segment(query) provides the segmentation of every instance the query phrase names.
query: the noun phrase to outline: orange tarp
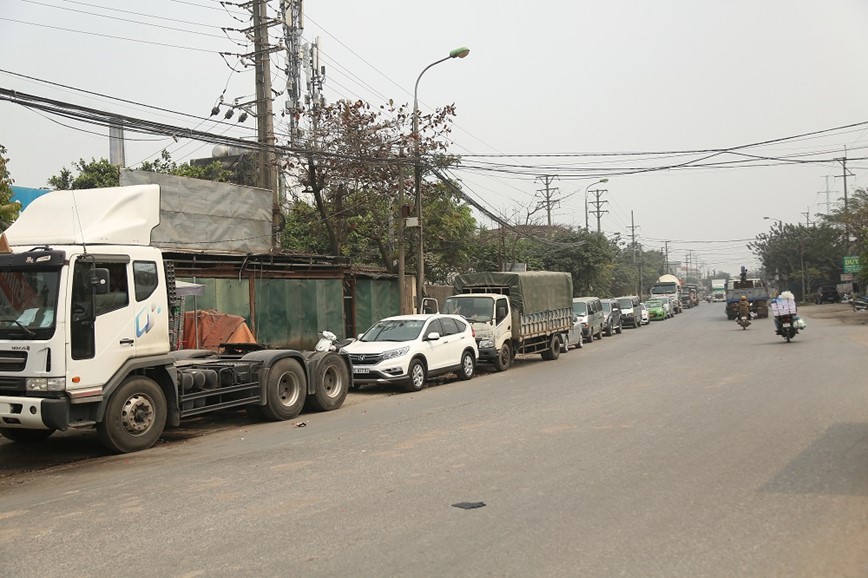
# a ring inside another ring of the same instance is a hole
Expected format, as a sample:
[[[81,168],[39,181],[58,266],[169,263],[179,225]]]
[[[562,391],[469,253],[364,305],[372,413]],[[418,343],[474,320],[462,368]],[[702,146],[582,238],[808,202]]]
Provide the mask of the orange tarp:
[[[255,338],[243,317],[224,313],[214,310],[202,310],[195,312],[185,312],[183,340],[181,345],[181,349],[203,349],[218,350],[221,343],[256,343]],[[195,324],[198,316],[198,329],[199,343],[197,348],[196,341],[197,329]]]

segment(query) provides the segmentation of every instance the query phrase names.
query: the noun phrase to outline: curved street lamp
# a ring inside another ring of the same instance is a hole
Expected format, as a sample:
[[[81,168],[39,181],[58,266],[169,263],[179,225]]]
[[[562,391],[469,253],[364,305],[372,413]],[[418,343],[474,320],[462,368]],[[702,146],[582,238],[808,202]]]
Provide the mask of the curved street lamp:
[[[460,47],[449,52],[448,56],[431,63],[422,70],[416,80],[414,87],[414,93],[412,127],[412,136],[414,144],[414,180],[416,213],[418,221],[419,235],[418,246],[417,281],[417,313],[422,313],[424,294],[424,254],[422,218],[421,183],[421,168],[419,148],[419,125],[418,92],[419,82],[426,71],[432,67],[447,60],[458,58],[465,58],[471,51],[465,47]]]
[[[589,225],[588,216],[589,215],[588,208],[588,190],[594,185],[608,182],[608,178],[603,178],[587,186],[585,190],[584,197],[585,221],[585,227],[586,233],[589,229]]]

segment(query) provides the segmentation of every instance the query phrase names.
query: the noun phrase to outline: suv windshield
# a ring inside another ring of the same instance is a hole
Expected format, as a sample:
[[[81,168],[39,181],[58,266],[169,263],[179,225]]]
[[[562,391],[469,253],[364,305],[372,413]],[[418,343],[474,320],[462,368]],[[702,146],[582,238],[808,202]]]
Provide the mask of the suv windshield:
[[[604,312],[607,313],[611,312],[612,308],[612,303],[603,300],[602,304]]]
[[[621,298],[617,300],[619,305],[622,309],[632,309],[633,307],[633,303],[632,299],[628,298]]]
[[[29,270],[23,271],[5,270],[0,272],[0,339],[46,339],[52,336],[55,330],[60,270],[45,271]]]
[[[414,340],[419,336],[425,323],[424,319],[402,319],[400,320],[383,320],[371,327],[359,340],[365,342],[380,341],[401,342]]]
[[[581,315],[579,316],[587,315],[587,304],[584,302],[575,302],[572,304],[572,308],[575,315]]]

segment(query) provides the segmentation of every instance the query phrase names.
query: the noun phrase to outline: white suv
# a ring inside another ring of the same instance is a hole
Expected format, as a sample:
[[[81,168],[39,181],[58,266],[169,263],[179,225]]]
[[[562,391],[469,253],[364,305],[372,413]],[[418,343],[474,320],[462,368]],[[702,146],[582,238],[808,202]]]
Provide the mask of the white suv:
[[[456,373],[459,379],[468,380],[473,376],[478,355],[477,345],[471,326],[461,316],[440,314],[391,316],[379,321],[355,341],[344,347],[343,351],[349,354],[353,367],[355,385],[395,383],[403,384],[408,392],[418,391],[424,388],[428,377],[448,373]]]

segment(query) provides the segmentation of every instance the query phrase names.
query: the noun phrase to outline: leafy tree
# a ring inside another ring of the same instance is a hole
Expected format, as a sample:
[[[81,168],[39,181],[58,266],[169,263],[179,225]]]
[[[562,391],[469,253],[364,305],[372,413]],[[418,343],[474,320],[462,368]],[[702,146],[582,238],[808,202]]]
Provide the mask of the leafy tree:
[[[119,168],[104,158],[98,160],[93,158],[88,162],[83,159],[73,163],[73,168],[79,173],[74,177],[71,170],[63,167],[58,175],[53,176],[48,179],[48,185],[53,188],[59,190],[86,189],[104,187],[114,187],[119,186]]]
[[[141,163],[141,170],[146,171],[219,182],[234,182],[240,184],[246,184],[239,181],[237,171],[230,170],[221,161],[216,159],[206,165],[191,165],[187,163],[178,164],[172,160],[169,152],[164,149],[161,153],[159,158],[153,161],[146,161]]]
[[[545,270],[569,272],[573,276],[574,296],[591,295],[612,295],[612,282],[616,252],[612,242],[600,233],[560,226],[522,225],[481,232],[473,268],[478,271],[501,270],[505,263],[526,263],[529,270]]]
[[[814,226],[776,222],[769,232],[760,234],[748,245],[761,261],[768,275],[777,280],[781,290],[788,289],[792,291],[802,300],[806,300],[809,293],[824,283],[836,282],[840,277],[843,257],[845,253],[842,233],[837,226],[822,221]]]
[[[849,243],[845,243],[846,255],[860,255],[860,261],[862,265],[861,271],[854,276],[863,289],[868,285],[868,189],[858,189],[848,200],[846,213],[842,204],[828,215],[823,215],[820,219],[836,228],[842,236],[849,235]]]
[[[4,230],[17,218],[20,208],[20,203],[11,201],[12,191],[11,187],[14,181],[11,176],[8,167],[9,160],[6,156],[6,148],[0,144],[0,231]]]
[[[390,272],[397,272],[400,190],[405,190],[404,205],[415,204],[411,197],[413,165],[410,159],[414,146],[410,126],[413,115],[406,105],[396,105],[391,101],[377,109],[362,101],[340,101],[313,111],[307,145],[312,151],[287,161],[288,166],[296,171],[298,183],[310,201],[300,195],[290,207],[300,213],[288,216],[283,247],[288,249],[301,246],[316,247],[326,240],[329,254],[349,256],[355,262],[382,266]],[[445,282],[451,273],[463,268],[461,259],[466,259],[474,236],[475,224],[470,211],[447,184],[422,179],[421,191],[424,214],[423,230],[426,253],[426,278],[435,282]],[[450,165],[455,160],[442,154],[446,151],[449,120],[455,113],[451,106],[420,118],[420,157],[438,166]],[[405,254],[408,271],[415,267],[416,251],[412,250],[415,230],[409,228],[405,233]],[[304,241],[299,235],[304,231],[316,232],[318,237]],[[315,216],[306,210],[309,205],[316,209]]]

